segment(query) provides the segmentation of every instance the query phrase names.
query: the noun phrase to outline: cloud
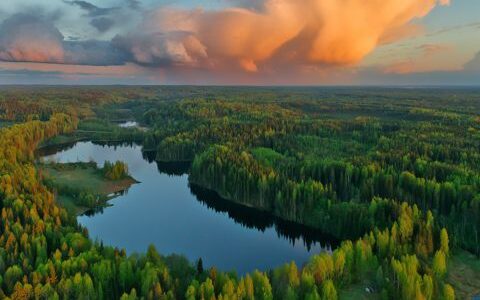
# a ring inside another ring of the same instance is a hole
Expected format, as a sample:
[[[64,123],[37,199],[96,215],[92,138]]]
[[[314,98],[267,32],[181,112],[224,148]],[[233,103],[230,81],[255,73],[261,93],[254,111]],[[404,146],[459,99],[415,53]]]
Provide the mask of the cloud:
[[[93,40],[83,41],[65,41],[64,37],[56,27],[52,23],[31,15],[21,14],[16,14],[7,19],[1,24],[0,31],[0,60],[14,62],[34,62],[68,64],[93,65],[115,65],[124,64],[127,54],[116,48],[110,42]]]
[[[100,32],[104,32],[109,30],[114,24],[114,22],[112,19],[104,17],[99,17],[101,18],[95,18],[90,21],[90,24],[94,27]]]
[[[125,63],[127,58],[127,54],[115,47],[110,42],[104,41],[89,40],[87,41],[65,41],[63,44],[65,56],[63,63],[85,65],[99,66],[112,65],[121,65]]]
[[[464,68],[465,70],[469,70],[480,71],[480,51],[479,51],[472,60],[471,60],[465,64]]]
[[[430,32],[432,33],[427,34],[427,36],[433,36],[440,35],[454,31],[458,31],[466,29],[476,29],[480,28],[480,22],[472,22],[470,23],[458,25],[453,26],[444,28],[436,31]]]
[[[413,26],[409,21],[426,16],[437,4],[444,5],[449,3],[444,0],[394,0],[374,1],[352,0],[348,1],[328,0],[265,0],[261,9],[231,8],[217,11],[189,10],[162,8],[146,15],[143,23],[131,34],[118,37],[126,51],[131,51],[133,60],[143,64],[150,63],[167,62],[200,65],[207,68],[215,68],[227,65],[234,66],[253,72],[279,65],[352,65],[357,63],[382,43],[396,41],[418,30],[418,26]],[[139,40],[134,32],[142,32],[143,37]]]
[[[72,1],[67,1],[65,0],[62,2],[72,5],[76,6],[84,10],[88,13],[89,16],[94,17],[102,16],[110,14],[111,12],[116,10],[120,8],[117,7],[101,8],[89,2],[80,0]]]
[[[386,74],[407,74],[416,72],[416,67],[415,63],[411,60],[407,61],[402,61],[391,64],[387,66],[382,71]]]
[[[186,9],[163,7],[142,13],[138,0],[124,0],[124,8],[117,7],[101,8],[87,1],[63,1],[62,5],[80,15],[87,29],[80,32],[91,30],[91,34],[81,35],[81,39],[65,39],[52,20],[25,14],[9,17],[0,27],[0,60],[14,62],[36,62],[101,66],[133,63],[158,71],[159,67],[178,70],[179,75],[193,69],[220,74],[228,74],[233,77],[235,73],[251,75],[255,73],[272,76],[277,73],[288,74],[318,74],[319,69],[350,67],[358,63],[378,46],[393,42],[422,33],[422,28],[413,21],[426,15],[436,6],[448,4],[446,0],[394,0],[374,1],[352,0],[266,0],[262,1],[244,0],[225,0],[235,3],[237,7],[216,10]],[[141,15],[141,20],[138,25],[132,26],[127,22],[120,21],[126,13],[134,14],[134,21]],[[420,51],[432,53],[442,50],[432,45],[425,45]],[[92,40],[100,32],[105,39],[117,34],[111,41]],[[75,25],[63,32],[68,36],[77,34]]]
[[[47,62],[62,62],[64,58],[64,54],[62,42],[64,36],[49,22],[43,21],[36,17],[31,15],[21,14],[16,14],[7,19],[1,24],[0,31],[0,60],[9,61],[24,61]]]
[[[118,66],[98,66],[39,63],[9,62],[0,62],[0,82],[3,84],[56,84],[86,84],[90,85],[109,84],[154,84],[155,82],[149,77],[149,73],[137,65],[129,64]]]
[[[206,57],[206,50],[204,45],[193,35],[187,32],[178,31],[176,32],[143,34],[132,34],[124,36],[116,36],[113,40],[113,45],[118,48],[130,53],[130,59],[138,64],[148,66],[188,65],[193,66]]]
[[[409,86],[469,86],[478,86],[478,79],[480,75],[480,69],[476,71],[456,70],[443,70],[425,71],[409,73],[386,73],[381,69],[374,67],[369,67],[367,68],[360,69],[351,83],[355,85],[374,85]]]
[[[412,38],[420,36],[424,34],[424,29],[421,25],[412,23],[408,23],[393,30],[391,30],[384,34],[380,39],[379,44],[382,45],[390,44],[402,39]]]
[[[452,46],[447,44],[423,44],[419,46],[418,49],[422,51],[423,55],[427,57],[438,54],[438,53],[450,50],[452,49]]]
[[[128,76],[141,75],[143,70],[140,66],[131,64],[107,66],[103,66],[60,64],[41,63],[23,62],[0,62],[0,70],[12,72],[25,71],[38,72],[66,74],[94,75],[109,76],[117,76],[115,77]]]
[[[245,8],[250,10],[254,10],[259,12],[264,11],[265,7],[265,5],[264,1],[252,0],[225,0],[227,1],[231,4],[236,7],[240,7]]]
[[[141,2],[137,0],[126,0],[127,4],[129,8],[135,10],[139,10],[141,7]]]
[[[450,61],[444,59],[445,55],[451,54],[454,49],[453,45],[445,44],[433,44],[429,43],[420,45],[414,48],[415,53],[413,56],[406,60],[397,61],[382,68],[385,74],[399,74],[422,73],[437,71],[456,71],[462,68],[459,66],[452,65]]]

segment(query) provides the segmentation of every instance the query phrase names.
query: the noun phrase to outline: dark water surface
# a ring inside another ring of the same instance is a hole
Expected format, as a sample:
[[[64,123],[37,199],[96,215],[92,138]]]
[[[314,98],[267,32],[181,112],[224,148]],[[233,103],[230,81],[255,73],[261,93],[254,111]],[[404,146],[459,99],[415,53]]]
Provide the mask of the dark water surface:
[[[142,154],[141,147],[136,145],[108,146],[97,145],[90,142],[79,142],[66,149],[46,152],[45,159],[61,162],[94,161],[101,165],[107,160],[112,161],[119,160],[127,162],[131,175],[141,183],[134,185],[124,194],[110,201],[113,205],[93,214],[78,216],[78,221],[87,228],[92,238],[102,240],[105,244],[125,248],[128,253],[145,252],[149,244],[154,244],[160,253],[166,255],[174,253],[181,254],[194,261],[201,257],[206,268],[214,265],[223,270],[236,270],[241,274],[255,269],[266,270],[294,260],[301,266],[312,254],[330,250],[329,240],[318,233],[301,226],[279,220],[266,213],[238,205],[220,198],[214,193],[195,186],[189,186],[188,176],[184,173],[188,166],[171,164],[158,164],[149,159],[147,154]]]

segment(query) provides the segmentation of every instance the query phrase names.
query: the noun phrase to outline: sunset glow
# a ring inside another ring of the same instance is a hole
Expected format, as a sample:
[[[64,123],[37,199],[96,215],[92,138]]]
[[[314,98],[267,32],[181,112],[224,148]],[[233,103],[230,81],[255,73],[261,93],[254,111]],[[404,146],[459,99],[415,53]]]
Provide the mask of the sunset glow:
[[[473,84],[479,72],[478,61],[480,21],[470,11],[480,10],[480,3],[464,0],[391,0],[383,1],[337,0],[191,1],[179,1],[174,4],[163,1],[126,1],[119,4],[112,1],[49,1],[41,4],[26,0],[0,4],[0,83],[54,83],[75,84],[90,83],[101,77],[102,83],[151,84],[409,84],[421,82],[421,84],[455,84],[456,76],[462,76],[464,84]]]

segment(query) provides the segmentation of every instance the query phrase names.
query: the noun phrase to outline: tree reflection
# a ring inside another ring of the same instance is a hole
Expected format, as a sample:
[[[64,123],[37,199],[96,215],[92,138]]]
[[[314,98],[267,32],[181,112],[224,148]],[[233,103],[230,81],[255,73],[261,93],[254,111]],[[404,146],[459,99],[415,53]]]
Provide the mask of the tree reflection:
[[[338,241],[334,238],[324,233],[306,226],[292,222],[283,220],[267,212],[244,206],[221,198],[216,192],[205,189],[197,185],[190,183],[189,185],[191,193],[196,196],[197,200],[204,204],[209,208],[220,213],[227,213],[229,217],[239,224],[248,228],[253,228],[262,231],[272,227],[276,230],[278,236],[285,238],[293,245],[298,242],[302,242],[309,251],[314,243],[319,243],[324,248],[331,248],[338,245]]]

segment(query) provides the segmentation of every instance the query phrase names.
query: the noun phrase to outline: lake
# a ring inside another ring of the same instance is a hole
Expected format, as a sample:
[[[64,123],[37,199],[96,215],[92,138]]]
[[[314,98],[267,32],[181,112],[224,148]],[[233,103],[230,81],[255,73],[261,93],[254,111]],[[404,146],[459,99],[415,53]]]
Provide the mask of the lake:
[[[79,142],[61,149],[47,149],[45,159],[61,162],[95,161],[100,167],[106,160],[113,161],[120,160],[127,163],[131,175],[140,182],[132,186],[122,195],[110,201],[111,206],[104,208],[99,211],[78,217],[78,222],[88,229],[90,236],[94,239],[102,240],[104,244],[126,249],[127,253],[145,252],[149,244],[154,244],[159,252],[164,255],[175,253],[184,255],[193,262],[201,257],[205,267],[214,266],[224,271],[235,270],[240,274],[256,270],[267,270],[293,260],[300,266],[313,254],[331,250],[332,240],[316,231],[292,223],[279,220],[267,213],[238,205],[220,198],[217,194],[189,184],[187,175],[188,165],[171,163],[157,163],[151,159],[155,156],[143,153],[140,145],[122,145],[112,146],[95,144],[91,142]]]

